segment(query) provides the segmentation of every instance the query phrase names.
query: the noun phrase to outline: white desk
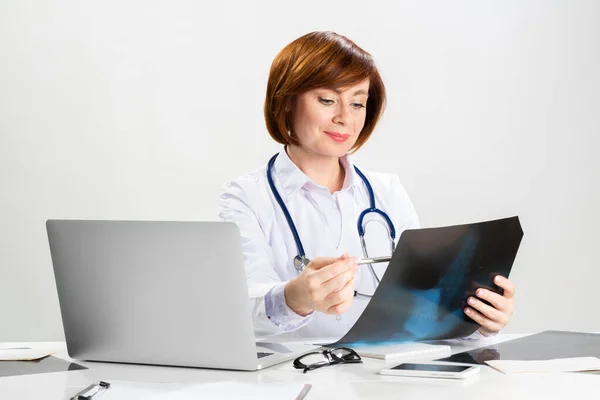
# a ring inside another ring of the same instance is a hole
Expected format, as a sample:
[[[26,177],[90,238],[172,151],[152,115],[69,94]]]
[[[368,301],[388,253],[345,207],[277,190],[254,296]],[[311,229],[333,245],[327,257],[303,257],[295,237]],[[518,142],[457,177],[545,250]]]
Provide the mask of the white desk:
[[[101,380],[112,381],[166,382],[195,383],[230,380],[267,383],[272,382],[296,382],[309,383],[313,385],[306,399],[344,400],[365,399],[472,399],[481,400],[536,399],[570,399],[575,398],[600,399],[600,375],[575,373],[515,375],[505,375],[484,365],[478,376],[463,381],[457,380],[394,377],[378,375],[378,371],[387,364],[383,361],[365,358],[363,364],[337,365],[323,368],[304,374],[289,362],[255,372],[220,371],[216,370],[74,361],[90,369],[86,370],[6,377],[0,378],[0,400],[38,399],[51,400],[66,400],[89,384]],[[486,345],[490,343],[514,339],[524,335],[512,335],[502,334],[485,342],[452,341],[452,352],[457,353]],[[54,355],[72,361],[66,354],[65,343],[43,343],[59,351]],[[40,345],[40,343],[18,343],[22,345]]]

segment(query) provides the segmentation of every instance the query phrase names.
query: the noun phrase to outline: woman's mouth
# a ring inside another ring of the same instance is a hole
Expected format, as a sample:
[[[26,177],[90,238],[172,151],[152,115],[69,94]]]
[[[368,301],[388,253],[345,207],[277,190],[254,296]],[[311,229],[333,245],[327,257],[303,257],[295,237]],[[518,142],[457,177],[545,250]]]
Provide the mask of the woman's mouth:
[[[326,136],[327,135],[336,142],[340,143],[343,142],[344,142],[349,139],[351,135],[338,133],[339,132],[333,132],[325,131]]]

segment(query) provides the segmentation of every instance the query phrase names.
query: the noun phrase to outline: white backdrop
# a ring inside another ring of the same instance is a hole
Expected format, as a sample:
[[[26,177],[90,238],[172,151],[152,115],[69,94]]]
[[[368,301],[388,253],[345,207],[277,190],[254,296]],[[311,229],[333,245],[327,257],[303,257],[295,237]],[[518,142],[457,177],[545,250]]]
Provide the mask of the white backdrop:
[[[123,0],[97,1],[42,1],[2,0],[0,10],[0,341],[62,340],[63,332],[44,223],[49,218],[176,220],[217,220],[217,197],[223,182],[264,164],[280,148],[269,137],[264,126],[262,107],[270,62],[283,46],[302,34],[316,30],[332,30],[348,36],[374,56],[388,89],[388,105],[383,121],[367,145],[353,159],[363,168],[397,173],[411,196],[425,227],[520,215],[525,234],[512,275],[518,289],[515,316],[505,332],[530,332],[547,329],[600,331],[598,306],[600,198],[598,152],[600,128],[600,3],[596,1],[380,1],[224,2]]]

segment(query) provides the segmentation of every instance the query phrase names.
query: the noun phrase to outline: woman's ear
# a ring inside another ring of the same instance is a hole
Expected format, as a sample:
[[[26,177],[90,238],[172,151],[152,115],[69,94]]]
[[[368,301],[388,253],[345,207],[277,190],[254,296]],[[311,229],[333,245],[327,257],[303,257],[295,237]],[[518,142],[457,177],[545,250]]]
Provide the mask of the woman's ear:
[[[285,102],[285,111],[286,113],[290,113],[291,112],[295,102],[295,95],[288,97]]]

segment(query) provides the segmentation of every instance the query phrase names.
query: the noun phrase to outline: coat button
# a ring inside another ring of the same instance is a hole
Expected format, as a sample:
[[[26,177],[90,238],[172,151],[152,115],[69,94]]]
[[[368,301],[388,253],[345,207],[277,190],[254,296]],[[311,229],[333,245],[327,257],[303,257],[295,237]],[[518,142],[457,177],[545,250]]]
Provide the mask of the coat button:
[[[337,321],[339,321],[343,318],[339,315],[337,315],[336,318]]]

